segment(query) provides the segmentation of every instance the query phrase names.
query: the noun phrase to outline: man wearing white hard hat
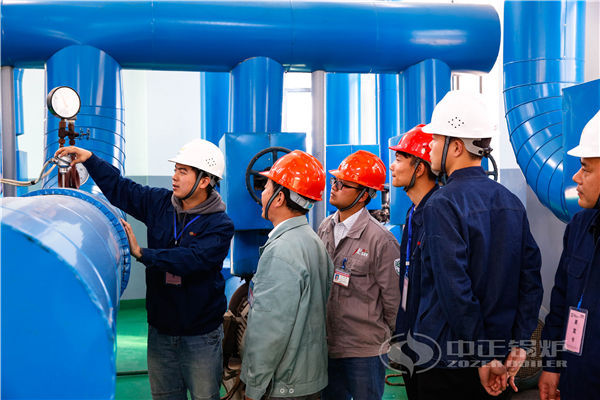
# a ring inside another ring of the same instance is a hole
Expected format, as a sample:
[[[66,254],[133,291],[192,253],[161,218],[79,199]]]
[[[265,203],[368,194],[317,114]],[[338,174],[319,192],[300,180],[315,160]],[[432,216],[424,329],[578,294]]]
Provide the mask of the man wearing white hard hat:
[[[541,339],[558,343],[565,341],[565,350],[556,354],[547,354],[544,358],[544,369],[539,381],[540,399],[545,400],[594,399],[600,396],[600,251],[599,245],[600,234],[600,111],[585,126],[578,146],[568,151],[568,155],[580,158],[581,168],[572,178],[577,184],[578,204],[584,209],[576,214],[567,226],[564,235],[563,250],[555,278],[555,283],[551,296],[550,312],[546,318]]]
[[[54,156],[74,155],[72,164],[82,163],[108,200],[115,206],[147,225],[147,248],[140,248],[129,223],[122,221],[128,236],[131,255],[146,266],[146,303],[148,323],[148,372],[153,399],[187,399],[188,390],[193,399],[219,399],[222,370],[222,357],[223,315],[226,310],[225,284],[221,271],[234,231],[233,223],[225,212],[225,205],[214,187],[223,174],[224,158],[218,147],[208,141],[196,139],[182,147],[177,155],[169,161],[175,163],[172,181],[172,190],[143,186],[121,176],[119,170],[87,150],[75,147],[66,147],[58,150]]]
[[[419,399],[462,398],[477,399],[510,397],[507,381],[514,387],[514,377],[525,357],[525,347],[536,325],[543,292],[540,273],[541,259],[539,250],[530,232],[526,212],[520,200],[503,186],[489,178],[481,166],[482,158],[492,151],[489,145],[495,129],[488,119],[488,113],[481,95],[460,91],[450,91],[434,109],[430,125],[423,126],[422,131],[434,135],[430,144],[432,169],[448,177],[445,185],[431,195],[423,209],[424,231],[419,309],[415,327],[415,336],[425,335],[440,345],[440,355],[422,368],[432,367],[419,375],[417,382]]]

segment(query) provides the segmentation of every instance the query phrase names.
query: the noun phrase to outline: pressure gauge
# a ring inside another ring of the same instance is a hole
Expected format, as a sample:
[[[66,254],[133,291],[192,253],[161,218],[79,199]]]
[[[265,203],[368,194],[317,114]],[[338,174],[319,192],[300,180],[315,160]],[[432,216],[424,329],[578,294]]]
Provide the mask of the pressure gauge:
[[[78,114],[81,104],[80,98],[77,92],[72,88],[65,86],[60,86],[53,89],[50,92],[47,97],[47,105],[50,112],[57,117],[64,119],[72,119]]]

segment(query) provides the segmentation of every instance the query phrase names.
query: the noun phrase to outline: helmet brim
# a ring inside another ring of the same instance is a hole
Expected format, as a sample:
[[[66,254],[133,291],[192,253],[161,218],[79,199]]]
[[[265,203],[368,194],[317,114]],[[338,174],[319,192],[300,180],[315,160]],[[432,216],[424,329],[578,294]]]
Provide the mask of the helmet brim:
[[[585,158],[596,158],[600,157],[600,152],[598,149],[595,151],[585,147],[578,145],[572,149],[567,152],[567,154],[574,157]]]

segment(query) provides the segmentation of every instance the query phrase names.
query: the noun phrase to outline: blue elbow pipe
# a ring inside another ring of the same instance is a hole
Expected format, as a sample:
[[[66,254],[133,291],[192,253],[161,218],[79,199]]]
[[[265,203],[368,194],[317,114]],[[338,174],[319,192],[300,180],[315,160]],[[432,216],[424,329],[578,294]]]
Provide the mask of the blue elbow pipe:
[[[181,70],[229,71],[246,58],[261,56],[273,59],[288,70],[303,71],[324,70],[334,72],[398,72],[425,59],[437,58],[449,65],[452,70],[489,71],[495,62],[500,41],[500,25],[498,16],[492,6],[457,4],[426,4],[398,2],[355,2],[291,0],[243,1],[239,0],[103,1],[65,0],[26,2],[17,0],[4,0],[2,4],[2,64],[38,68],[53,54],[66,46],[85,44],[101,49],[112,56],[123,68]]]
[[[129,257],[126,236],[117,227],[119,220],[112,208],[95,197],[79,190],[54,189],[36,192],[24,197],[2,199],[0,203],[2,248],[1,290],[2,294],[1,311],[2,316],[1,355],[2,370],[1,383],[3,399],[24,398],[113,398],[115,386],[115,356],[116,318],[122,281],[121,267]]]
[[[560,220],[567,221],[571,218],[565,201],[563,177],[563,160],[568,149],[563,149],[562,89],[584,81],[585,2],[580,0],[563,0],[559,1],[506,1],[504,10],[505,26],[504,31],[514,35],[504,39],[504,96],[507,122],[510,134],[510,139],[519,164],[529,185],[537,195],[542,204],[548,207]]]

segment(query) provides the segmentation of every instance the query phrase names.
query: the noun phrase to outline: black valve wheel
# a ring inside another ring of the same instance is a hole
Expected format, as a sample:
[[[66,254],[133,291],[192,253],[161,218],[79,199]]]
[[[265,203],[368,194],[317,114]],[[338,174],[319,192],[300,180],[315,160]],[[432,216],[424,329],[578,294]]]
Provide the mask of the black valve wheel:
[[[272,154],[274,164],[278,158],[278,154],[282,153],[286,154],[292,151],[283,147],[274,146],[265,149],[259,152],[252,158],[247,167],[245,175],[246,187],[251,197],[257,204],[261,205],[261,200],[255,191],[260,189],[257,184],[261,181],[266,182],[266,178],[259,173],[262,171],[255,170],[254,166],[259,159],[267,154]]]
[[[488,154],[487,157],[490,160],[492,164],[492,170],[485,171],[488,176],[492,176],[495,181],[498,181],[499,176],[498,172],[498,168],[495,160],[491,154]]]

